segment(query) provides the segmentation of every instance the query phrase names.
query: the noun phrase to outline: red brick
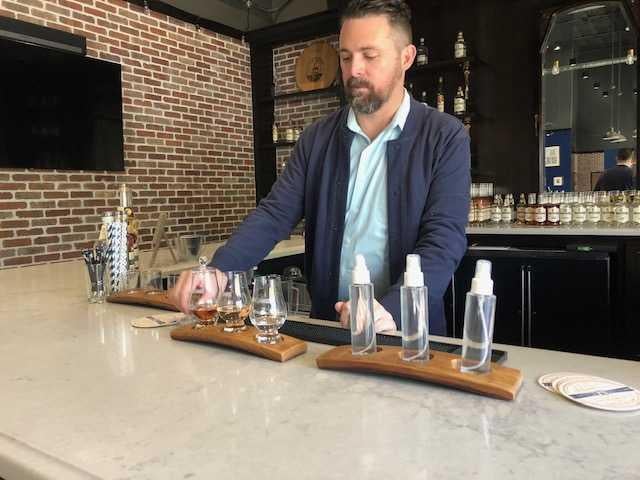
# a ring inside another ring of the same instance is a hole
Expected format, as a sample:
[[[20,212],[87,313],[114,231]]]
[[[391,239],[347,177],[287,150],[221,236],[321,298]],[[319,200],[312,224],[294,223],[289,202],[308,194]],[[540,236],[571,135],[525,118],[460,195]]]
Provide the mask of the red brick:
[[[25,190],[26,188],[26,184],[24,183],[0,183],[0,190]]]
[[[40,245],[57,243],[61,240],[59,236],[52,235],[50,236],[46,236],[38,237],[35,239],[33,243],[37,245]]]
[[[34,262],[37,263],[41,263],[55,261],[60,259],[60,254],[46,254],[44,255],[38,255],[34,257]]]
[[[28,257],[17,257],[5,259],[3,263],[4,266],[12,266],[27,265],[32,263],[32,258],[27,256]]]
[[[18,247],[28,246],[32,244],[32,242],[30,238],[17,238],[13,239],[3,240],[3,248]]]
[[[16,216],[20,218],[39,218],[44,216],[44,211],[42,210],[20,210],[16,212]]]
[[[24,228],[29,226],[29,221],[27,220],[7,220],[3,221],[0,221],[0,228],[3,229]]]
[[[27,203],[25,202],[0,202],[0,210],[12,210],[23,209],[27,207]]]
[[[56,226],[52,227],[48,227],[45,232],[48,234],[54,234],[67,233],[71,231],[71,228],[68,226]]]
[[[39,192],[27,191],[29,192],[16,192],[14,195],[17,200],[31,200],[38,199],[42,198],[42,194],[43,193]]]
[[[39,246],[35,246],[31,247],[17,248],[17,256],[24,256],[37,254],[41,254],[45,252],[45,247]]]
[[[70,215],[71,211],[68,209],[52,209],[46,211],[45,214],[48,217],[60,217]]]
[[[42,235],[44,232],[42,228],[31,228],[33,229],[22,230],[18,230],[16,231],[16,235],[22,237],[29,236]]]

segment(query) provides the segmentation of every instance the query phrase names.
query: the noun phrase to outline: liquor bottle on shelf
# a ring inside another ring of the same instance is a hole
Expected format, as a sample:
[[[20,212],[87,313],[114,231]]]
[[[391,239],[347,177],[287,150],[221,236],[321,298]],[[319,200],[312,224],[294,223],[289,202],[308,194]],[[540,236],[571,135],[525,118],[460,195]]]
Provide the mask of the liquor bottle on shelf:
[[[294,141],[294,132],[292,127],[290,125],[286,130],[286,132],[285,137],[287,142],[291,142]]]
[[[609,192],[599,192],[599,204],[601,211],[601,217],[600,226],[610,226],[613,222],[613,205],[610,198]]]
[[[562,193],[561,203],[559,208],[560,212],[560,225],[567,226],[571,225],[573,218],[573,210],[572,210],[570,194],[568,193]]]
[[[614,224],[618,227],[622,228],[627,226],[630,220],[630,212],[626,200],[624,193],[620,192],[617,197],[616,202],[614,206]]]
[[[272,128],[272,140],[274,144],[277,144],[279,140],[279,136],[277,124],[274,121]]]
[[[535,225],[535,210],[537,206],[536,198],[537,198],[536,193],[530,193],[528,196],[528,201],[527,206],[525,209],[525,225]]]
[[[507,194],[503,205],[501,211],[501,222],[505,224],[509,224],[513,223],[514,219],[514,200],[512,194]]]
[[[417,53],[416,62],[417,66],[421,66],[429,64],[428,63],[428,50],[425,44],[424,38],[420,38],[419,45],[417,49]]]
[[[634,226],[636,227],[640,226],[640,191],[635,191],[633,202],[630,208],[631,212],[631,220]]]
[[[534,224],[538,226],[542,226],[546,225],[547,221],[547,204],[548,202],[546,193],[541,193],[539,196],[539,200],[534,209]]]
[[[572,208],[572,219],[574,227],[581,227],[586,221],[586,208],[584,204],[584,196],[583,192],[577,193],[574,192],[572,196],[573,197]]]
[[[426,91],[422,91],[421,93],[420,100],[422,104],[428,105],[427,99],[427,95]]]
[[[410,95],[415,98],[414,93],[414,87],[413,83],[409,83],[407,87],[407,90]]]
[[[464,94],[462,87],[458,87],[454,102],[454,114],[459,117],[463,117],[466,113],[466,102]]]
[[[438,80],[437,106],[437,110],[440,112],[444,113],[445,109],[445,100],[444,91],[443,78],[441,75]]]
[[[516,220],[517,224],[521,225],[525,225],[525,215],[527,206],[526,201],[525,193],[521,193],[520,195],[518,204],[516,210]]]
[[[471,197],[470,201],[468,217],[468,221],[469,225],[474,226],[477,222],[477,213],[476,202],[475,202],[473,197]]]
[[[502,198],[500,194],[496,194],[494,197],[493,203],[491,207],[490,219],[491,223],[495,224],[499,224],[502,219],[502,209],[503,203]]]
[[[465,86],[465,99],[468,103],[469,102],[470,94],[470,76],[471,74],[470,63],[469,61],[465,61],[463,67],[463,71]]]
[[[586,210],[587,212],[587,223],[591,226],[596,226],[600,223],[601,219],[601,209],[596,198],[596,192],[591,192],[587,194]]]
[[[467,56],[467,48],[466,43],[464,39],[463,33],[462,31],[458,33],[456,41],[454,45],[454,58],[463,58]]]
[[[560,211],[559,204],[560,206],[559,196],[558,192],[553,192],[550,196],[549,202],[546,205],[547,225],[551,226],[555,226],[559,225],[560,221]]]
[[[300,136],[301,132],[301,127],[299,126],[295,126],[294,128],[293,135],[293,139],[296,143],[297,142]]]

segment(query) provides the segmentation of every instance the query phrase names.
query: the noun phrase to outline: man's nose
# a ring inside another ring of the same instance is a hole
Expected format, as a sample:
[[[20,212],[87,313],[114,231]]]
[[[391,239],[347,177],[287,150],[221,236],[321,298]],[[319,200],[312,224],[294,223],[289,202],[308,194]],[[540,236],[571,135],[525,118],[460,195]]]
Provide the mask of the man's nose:
[[[364,63],[362,59],[355,55],[353,59],[352,59],[349,71],[351,77],[358,78],[362,77],[364,73]]]

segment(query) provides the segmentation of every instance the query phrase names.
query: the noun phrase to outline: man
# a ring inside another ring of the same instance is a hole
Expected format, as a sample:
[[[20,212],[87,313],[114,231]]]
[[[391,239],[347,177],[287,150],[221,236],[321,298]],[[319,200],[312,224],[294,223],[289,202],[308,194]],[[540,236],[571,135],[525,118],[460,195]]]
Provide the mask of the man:
[[[617,162],[616,166],[606,170],[597,181],[595,191],[628,190],[635,188],[634,159],[634,151],[631,149],[620,149],[617,154]]]
[[[337,315],[345,327],[349,320],[348,291],[356,253],[365,254],[377,298],[374,315],[376,331],[393,330],[400,327],[400,290],[407,254],[419,253],[429,292],[430,332],[438,334],[446,333],[442,297],[466,247],[465,227],[468,213],[470,178],[469,138],[461,122],[413,100],[404,88],[405,73],[415,60],[416,48],[411,42],[410,10],[402,0],[352,0],[343,14],[340,36],[340,63],[348,106],[306,128],[297,143],[287,167],[268,195],[215,255],[210,264],[221,270],[247,270],[262,260],[279,240],[286,238],[301,218],[305,218],[305,267],[312,300],[311,317],[335,320]],[[171,297],[186,311],[188,274],[184,273]]]

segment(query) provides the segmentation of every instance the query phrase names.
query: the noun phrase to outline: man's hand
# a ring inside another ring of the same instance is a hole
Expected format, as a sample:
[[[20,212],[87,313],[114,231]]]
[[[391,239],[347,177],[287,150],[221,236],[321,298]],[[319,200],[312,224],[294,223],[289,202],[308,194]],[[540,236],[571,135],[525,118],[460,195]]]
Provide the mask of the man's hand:
[[[396,325],[391,314],[381,305],[378,301],[374,300],[374,311],[373,311],[375,330],[377,332],[396,331]],[[337,302],[335,305],[336,312],[340,314],[340,322],[343,327],[350,328],[350,302]]]
[[[189,304],[191,299],[191,295],[194,291],[199,290],[204,292],[198,302],[203,302],[212,298],[217,298],[219,292],[225,288],[227,280],[226,274],[216,269],[212,271],[208,270],[204,276],[199,273],[190,270],[182,272],[174,288],[170,289],[168,293],[169,301],[178,307],[184,314],[191,314]]]

